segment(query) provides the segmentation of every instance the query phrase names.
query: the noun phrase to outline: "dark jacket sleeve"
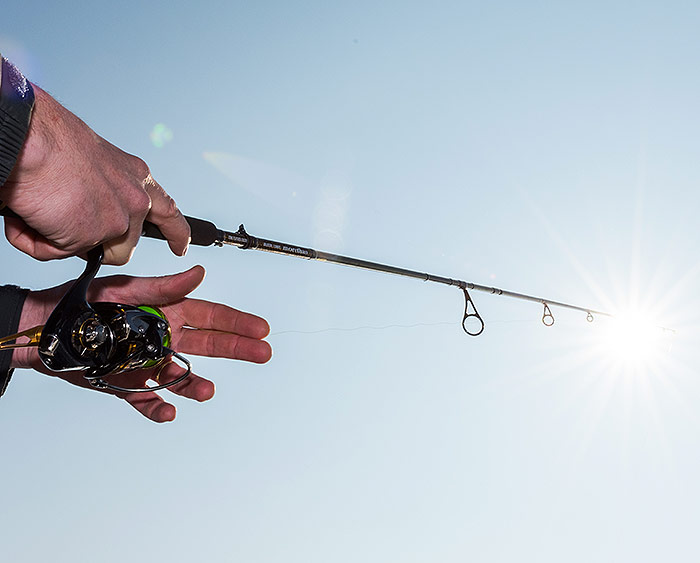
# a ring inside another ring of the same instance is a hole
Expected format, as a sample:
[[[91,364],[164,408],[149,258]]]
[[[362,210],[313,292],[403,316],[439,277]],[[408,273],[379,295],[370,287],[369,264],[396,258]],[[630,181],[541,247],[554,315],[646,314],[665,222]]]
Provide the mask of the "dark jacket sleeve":
[[[28,290],[9,285],[7,286],[0,286],[0,337],[8,336],[17,332],[17,330],[23,306]],[[10,380],[13,371],[10,367],[12,356],[12,350],[0,351],[0,397],[4,393]]]

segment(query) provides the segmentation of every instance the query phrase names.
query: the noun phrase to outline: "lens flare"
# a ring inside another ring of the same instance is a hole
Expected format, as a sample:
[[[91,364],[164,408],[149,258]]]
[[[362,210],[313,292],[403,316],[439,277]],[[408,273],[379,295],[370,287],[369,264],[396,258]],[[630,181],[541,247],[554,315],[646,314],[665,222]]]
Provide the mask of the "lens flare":
[[[601,332],[602,345],[608,355],[615,362],[628,367],[642,368],[658,362],[669,350],[673,332],[650,323],[641,313],[631,311],[620,314],[606,323],[604,328]]]
[[[162,123],[157,123],[153,128],[150,133],[150,138],[153,145],[157,148],[163,148],[168,142],[172,141],[173,137],[173,132],[166,125]]]

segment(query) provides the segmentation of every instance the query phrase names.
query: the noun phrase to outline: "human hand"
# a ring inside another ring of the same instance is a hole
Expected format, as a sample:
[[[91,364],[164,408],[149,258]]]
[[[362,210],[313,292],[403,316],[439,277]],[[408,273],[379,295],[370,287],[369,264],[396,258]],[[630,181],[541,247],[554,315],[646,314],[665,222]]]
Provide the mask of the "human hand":
[[[171,348],[180,353],[204,356],[244,360],[256,363],[266,363],[271,357],[271,347],[264,339],[269,332],[269,325],[264,319],[223,305],[185,297],[202,282],[205,272],[200,265],[185,272],[163,277],[137,277],[118,275],[95,279],[88,290],[88,300],[92,302],[102,301],[154,305],[161,309],[170,323],[172,332]],[[73,281],[57,287],[28,293],[19,323],[19,331],[44,324],[51,312]],[[155,392],[117,393],[106,391],[124,399],[143,415],[156,422],[172,421],[176,415],[175,406],[167,402]],[[79,372],[51,372],[42,363],[35,348],[18,348],[13,351],[12,367],[31,368],[63,379],[75,385],[92,389]],[[192,374],[182,382],[166,389],[176,394],[202,402],[214,396],[214,382]],[[136,388],[145,387],[148,380],[157,377],[158,367],[149,369],[123,373],[109,378],[110,382],[121,387]],[[160,373],[159,384],[168,383],[184,373],[183,369],[171,362]]]
[[[27,138],[10,177],[0,189],[0,199],[22,219],[5,218],[5,233],[9,242],[18,249],[40,260],[48,260],[82,254],[103,242],[105,251],[104,264],[122,265],[129,261],[141,234],[145,219],[159,226],[175,255],[184,255],[189,242],[190,228],[174,201],[152,177],[146,164],[139,158],[124,152],[96,134],[82,121],[35,85],[35,104]]]

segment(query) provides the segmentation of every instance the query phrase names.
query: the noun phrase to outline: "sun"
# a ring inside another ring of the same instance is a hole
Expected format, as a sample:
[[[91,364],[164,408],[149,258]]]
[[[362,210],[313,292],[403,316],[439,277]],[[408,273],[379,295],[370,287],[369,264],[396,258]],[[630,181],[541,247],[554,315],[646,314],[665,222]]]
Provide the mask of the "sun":
[[[652,324],[640,311],[628,310],[617,314],[602,324],[600,332],[600,349],[614,363],[623,368],[631,368],[640,371],[660,363],[670,350],[674,332],[673,330]]]

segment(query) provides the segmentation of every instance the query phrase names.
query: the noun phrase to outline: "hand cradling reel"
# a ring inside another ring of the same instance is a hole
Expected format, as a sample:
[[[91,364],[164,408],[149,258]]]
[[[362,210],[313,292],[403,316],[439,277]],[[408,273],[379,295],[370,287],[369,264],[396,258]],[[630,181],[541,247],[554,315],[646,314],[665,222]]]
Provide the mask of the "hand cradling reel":
[[[122,392],[149,392],[167,388],[184,380],[191,372],[191,364],[187,359],[170,348],[171,340],[170,326],[164,314],[157,308],[150,306],[136,306],[105,302],[87,303],[87,292],[100,267],[103,257],[103,248],[99,246],[89,252],[86,268],[57,305],[47,320],[46,324],[0,339],[0,350],[32,346],[37,346],[40,359],[47,368],[55,372],[80,371],[92,387]],[[159,370],[154,378],[157,382],[161,371],[171,360],[174,356],[186,366],[186,372],[170,382],[151,387],[135,388],[120,387],[106,381],[109,377],[126,372],[159,366]],[[15,339],[27,337],[29,342],[16,343]]]

